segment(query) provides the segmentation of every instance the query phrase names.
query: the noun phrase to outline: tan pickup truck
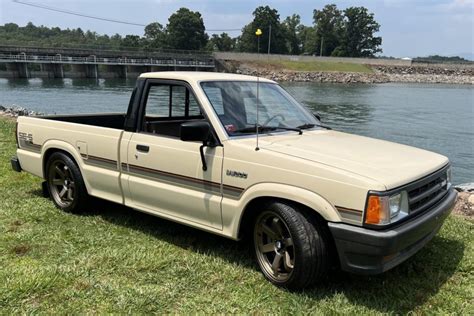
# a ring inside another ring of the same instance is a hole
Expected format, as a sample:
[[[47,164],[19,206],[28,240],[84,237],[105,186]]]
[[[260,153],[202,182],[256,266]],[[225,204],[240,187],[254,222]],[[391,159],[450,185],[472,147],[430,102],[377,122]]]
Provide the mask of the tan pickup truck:
[[[277,285],[295,289],[308,286],[321,279],[331,266],[340,266],[343,270],[365,274],[381,273],[399,264],[420,250],[437,232],[454,205],[456,194],[451,185],[450,162],[445,156],[412,147],[331,130],[273,81],[247,76],[216,73],[182,72],[142,73],[133,92],[127,113],[112,114],[29,117],[19,117],[17,124],[17,156],[12,159],[12,169],[28,172],[45,179],[53,202],[63,211],[76,212],[87,210],[87,203],[92,196],[123,204],[132,208],[236,240],[246,237],[253,241],[256,260],[266,278]]]

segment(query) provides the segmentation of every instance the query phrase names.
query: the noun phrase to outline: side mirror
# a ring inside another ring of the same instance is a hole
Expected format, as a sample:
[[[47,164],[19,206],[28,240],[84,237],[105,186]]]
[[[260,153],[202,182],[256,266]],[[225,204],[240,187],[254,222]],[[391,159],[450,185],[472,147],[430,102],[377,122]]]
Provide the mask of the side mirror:
[[[203,142],[199,149],[202,163],[202,167],[203,171],[207,171],[207,165],[204,152],[204,147],[208,146],[208,141],[210,137],[210,132],[211,128],[208,122],[198,121],[194,122],[182,123],[180,127],[180,139],[183,141],[198,141]]]
[[[313,112],[314,117],[318,120],[321,121],[321,117],[319,113],[315,112]]]
[[[183,141],[199,141],[204,143],[209,140],[210,132],[210,126],[208,122],[199,121],[193,122],[182,123],[180,129],[180,139]]]

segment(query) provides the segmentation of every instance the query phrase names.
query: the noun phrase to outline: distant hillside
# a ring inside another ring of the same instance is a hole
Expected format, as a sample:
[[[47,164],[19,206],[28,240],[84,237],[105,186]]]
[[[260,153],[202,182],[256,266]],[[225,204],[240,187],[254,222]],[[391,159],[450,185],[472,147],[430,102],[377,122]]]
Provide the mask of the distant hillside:
[[[413,62],[430,63],[446,63],[469,64],[474,63],[473,61],[464,58],[460,56],[450,56],[430,55],[432,56],[423,57],[419,57],[413,58]]]
[[[458,56],[470,61],[474,61],[474,53],[462,53],[458,54],[455,54]]]

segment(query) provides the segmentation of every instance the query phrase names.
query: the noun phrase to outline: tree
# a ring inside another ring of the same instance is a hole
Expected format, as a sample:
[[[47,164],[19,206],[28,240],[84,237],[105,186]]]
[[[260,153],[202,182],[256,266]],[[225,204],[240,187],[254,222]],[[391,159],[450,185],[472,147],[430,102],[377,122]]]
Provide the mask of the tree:
[[[317,44],[316,35],[316,31],[315,27],[311,26],[308,26],[300,25],[298,29],[298,35],[299,41],[301,44],[301,51],[302,53],[307,55],[311,55],[316,53],[316,42]]]
[[[186,8],[181,8],[169,17],[167,28],[168,36],[168,42],[171,47],[175,49],[194,50],[202,50],[206,45],[208,38],[207,34],[205,32],[205,26],[201,14],[198,12],[194,12]]]
[[[333,54],[337,56],[360,57],[372,57],[377,53],[383,51],[380,47],[382,43],[382,38],[373,35],[380,30],[380,25],[375,21],[374,14],[368,12],[367,8],[363,7],[350,7],[344,10],[344,26],[341,40],[341,44]]]
[[[213,34],[207,45],[206,50],[213,51],[230,51],[234,49],[235,45],[235,39],[232,39],[228,34],[224,32],[225,33],[219,34],[221,35]]]
[[[239,50],[249,52],[257,52],[257,40],[255,32],[259,27],[263,33],[260,37],[260,52],[268,52],[268,41],[270,34],[270,25],[271,27],[271,36],[270,53],[283,54],[288,52],[286,41],[285,31],[280,21],[280,17],[277,10],[273,9],[268,6],[260,6],[253,11],[254,20],[243,28],[242,33],[238,40],[239,42]]]
[[[136,35],[126,35],[123,39],[121,44],[121,48],[127,49],[128,48],[139,48],[140,46],[140,37]]]
[[[342,13],[335,4],[330,4],[325,6],[322,10],[313,10],[313,18],[316,31],[315,37],[316,43],[316,55],[330,56],[334,49],[340,45],[340,35],[343,31],[343,17]]]
[[[162,48],[167,46],[167,36],[166,31],[161,24],[157,22],[155,22],[148,24],[145,28],[144,33],[145,41],[147,48]]]
[[[287,49],[290,54],[295,55],[300,54],[302,46],[301,38],[297,35],[301,29],[300,26],[301,26],[300,21],[300,16],[296,14],[291,15],[293,16],[289,16],[284,20],[283,25],[286,33],[287,43]]]
[[[17,24],[13,23],[6,23],[3,27],[5,32],[12,33],[18,32],[19,28],[19,26]]]

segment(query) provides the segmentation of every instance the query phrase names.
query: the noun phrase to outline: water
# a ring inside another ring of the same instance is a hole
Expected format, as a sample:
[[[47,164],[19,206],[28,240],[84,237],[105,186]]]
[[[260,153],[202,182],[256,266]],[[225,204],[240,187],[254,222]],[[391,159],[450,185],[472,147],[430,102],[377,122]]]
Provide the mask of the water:
[[[443,154],[449,157],[453,166],[454,183],[474,182],[474,90],[472,86],[428,84],[391,84],[355,85],[303,83],[286,83],[282,85],[302,102],[314,111],[320,113],[324,123],[338,130],[387,140],[414,146]],[[135,80],[94,80],[80,79],[48,80],[34,79],[14,80],[0,79],[0,105],[16,105],[40,112],[64,114],[71,113],[110,112],[126,112],[129,99]]]

